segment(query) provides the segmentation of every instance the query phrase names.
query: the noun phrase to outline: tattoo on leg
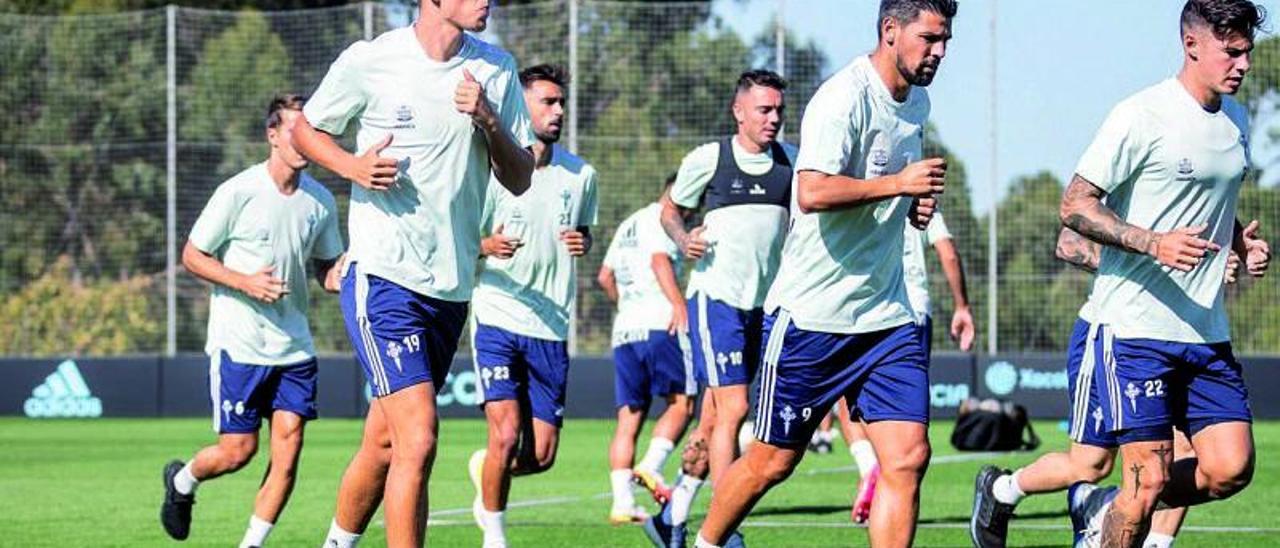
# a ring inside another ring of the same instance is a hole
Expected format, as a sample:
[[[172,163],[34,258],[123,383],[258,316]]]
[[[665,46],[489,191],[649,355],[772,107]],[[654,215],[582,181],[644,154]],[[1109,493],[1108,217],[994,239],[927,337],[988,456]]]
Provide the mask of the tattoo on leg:
[[[1173,450],[1171,446],[1163,446],[1152,449],[1152,453],[1158,456],[1163,464],[1167,466],[1167,465],[1172,463],[1172,458]]]
[[[1133,498],[1137,499],[1140,487],[1140,475],[1143,470],[1143,466],[1137,463],[1133,463],[1130,467],[1130,471],[1132,472],[1134,480],[1134,487]]]

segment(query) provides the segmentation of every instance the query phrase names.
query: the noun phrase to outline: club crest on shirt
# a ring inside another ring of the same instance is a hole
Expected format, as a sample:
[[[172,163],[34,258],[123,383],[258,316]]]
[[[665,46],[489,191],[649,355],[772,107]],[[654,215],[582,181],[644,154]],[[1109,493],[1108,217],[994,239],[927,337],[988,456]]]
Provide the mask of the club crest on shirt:
[[[403,104],[396,107],[394,112],[396,125],[393,125],[393,129],[411,129],[416,126],[412,123],[414,116],[413,110],[408,104]]]
[[[1194,180],[1194,167],[1190,159],[1183,157],[1177,164],[1176,168],[1178,176],[1177,179],[1181,181],[1186,180]]]
[[[872,164],[878,168],[884,169],[888,165],[889,159],[889,154],[885,149],[872,149],[870,156]]]
[[[745,185],[739,178],[735,177],[730,185],[730,194],[740,194],[744,191]]]

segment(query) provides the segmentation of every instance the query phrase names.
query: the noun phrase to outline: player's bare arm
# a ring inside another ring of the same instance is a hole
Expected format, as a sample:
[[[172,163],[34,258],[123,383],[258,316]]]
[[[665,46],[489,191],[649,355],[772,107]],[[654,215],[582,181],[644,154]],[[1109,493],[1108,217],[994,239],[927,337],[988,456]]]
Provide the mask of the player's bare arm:
[[[1259,221],[1253,220],[1246,226],[1242,226],[1238,218],[1235,222],[1233,244],[1234,252],[1244,259],[1245,267],[1249,274],[1255,277],[1262,277],[1269,266],[1270,255],[1269,243],[1259,237],[1258,232],[1260,225]]]
[[[612,303],[617,303],[619,299],[616,276],[612,268],[606,265],[602,265],[599,270],[596,279],[597,283]]]
[[[252,274],[244,274],[231,270],[216,258],[200,249],[188,241],[183,250],[182,261],[185,268],[195,276],[210,282],[239,291],[258,301],[268,304],[274,303],[288,292],[285,282],[273,275],[275,267],[270,265]]]
[[[701,237],[706,228],[700,226],[691,230],[687,230],[685,225],[688,219],[693,215],[694,211],[680,206],[673,201],[668,194],[664,194],[661,199],[662,208],[661,223],[668,236],[675,242],[684,256],[690,259],[696,260],[704,256],[709,244]]]
[[[332,293],[339,293],[341,272],[345,259],[345,253],[336,258],[328,260],[315,259],[312,263],[312,271],[317,281],[325,291]]]
[[[391,145],[392,136],[388,135],[380,142],[361,154],[355,155],[345,150],[334,140],[333,136],[312,127],[304,115],[299,117],[292,131],[292,144],[300,152],[309,159],[344,178],[369,190],[385,190],[395,184],[398,173],[398,162],[393,158],[381,156],[382,152]]]
[[[952,238],[944,238],[933,244],[935,248],[952,296],[953,304],[953,314],[949,332],[952,339],[958,343],[960,350],[969,351],[972,347],[976,330],[969,303],[963,265],[957,249]]]
[[[1057,258],[1091,274],[1096,272],[1100,261],[1101,245],[1086,238],[1070,228],[1063,226],[1058,235],[1055,253]]]
[[[562,231],[560,238],[568,250],[571,256],[575,257],[579,257],[588,253],[592,247],[593,241],[588,226],[579,226],[575,229]]]
[[[512,194],[519,196],[529,188],[531,175],[534,168],[534,157],[530,150],[519,146],[491,107],[482,86],[468,70],[463,69],[464,78],[459,84],[455,92],[454,102],[458,111],[471,117],[473,122],[482,132],[489,146],[490,163],[496,179]]]
[[[797,205],[806,213],[849,208],[899,196],[907,196],[919,199],[931,199],[935,195],[943,193],[945,185],[946,161],[941,158],[931,158],[910,164],[898,173],[864,180],[842,175],[834,175],[812,170],[802,170],[798,172],[797,185]]]
[[[651,266],[662,292],[672,307],[672,316],[667,331],[672,334],[688,332],[688,312],[676,278],[675,269],[670,257],[664,253],[654,253],[651,257]]]
[[[1163,233],[1144,229],[1125,222],[1102,202],[1105,192],[1079,175],[1075,175],[1067,188],[1060,207],[1060,219],[1064,226],[1097,243],[1114,247],[1128,252],[1150,255],[1163,265],[1185,272],[1191,270],[1201,262],[1208,253],[1218,251],[1221,246],[1200,237],[1208,227],[1204,225],[1186,227]]]

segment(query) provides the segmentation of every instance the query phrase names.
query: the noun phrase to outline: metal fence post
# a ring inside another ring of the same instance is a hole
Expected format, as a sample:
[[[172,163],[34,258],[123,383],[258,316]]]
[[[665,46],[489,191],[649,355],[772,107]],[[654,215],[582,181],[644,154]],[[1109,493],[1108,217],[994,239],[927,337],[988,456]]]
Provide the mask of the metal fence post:
[[[177,159],[176,80],[176,19],[177,7],[171,4],[166,7],[166,25],[167,73],[166,77],[167,97],[167,159],[166,196],[166,250],[167,254],[166,283],[166,315],[167,321],[165,354],[170,357],[176,355],[176,332],[177,328],[176,309],[176,274],[177,252],[176,223],[176,163]]]
[[[372,40],[374,35],[373,22],[373,14],[374,2],[370,1],[366,1],[363,5],[363,27],[364,41]]]
[[[785,77],[786,75],[786,46],[785,41],[786,37],[785,24],[785,4],[786,0],[777,0],[775,28],[775,66],[779,75]],[[785,135],[785,124],[779,131],[777,138],[784,141]]]
[[[566,0],[568,4],[568,26],[567,33],[569,74],[574,77],[570,77],[567,102],[568,110],[567,146],[573,153],[580,153],[578,138],[578,97],[577,76],[579,67],[578,58],[578,42],[579,0]],[[577,330],[579,325],[578,317],[581,305],[580,300],[575,298],[572,312],[570,316],[568,351],[571,356],[577,356],[578,336]]]
[[[988,263],[987,267],[988,287],[988,354],[995,355],[998,351],[998,236],[997,232],[999,195],[998,152],[998,118],[997,114],[998,100],[998,41],[997,28],[998,0],[992,0],[989,25],[990,47],[990,134],[991,146],[990,151],[991,173],[989,184],[991,204],[989,215],[988,238]]]

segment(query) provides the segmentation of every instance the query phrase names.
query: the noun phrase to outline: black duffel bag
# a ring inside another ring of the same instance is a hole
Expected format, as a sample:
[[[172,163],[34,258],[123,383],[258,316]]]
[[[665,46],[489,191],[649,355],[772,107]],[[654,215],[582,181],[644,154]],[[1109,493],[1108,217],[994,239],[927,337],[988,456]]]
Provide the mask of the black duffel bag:
[[[1035,450],[1040,444],[1040,440],[1033,430],[1025,407],[1009,401],[993,399],[979,400],[971,398],[962,402],[954,431],[951,437],[951,445],[960,451],[994,451]]]

